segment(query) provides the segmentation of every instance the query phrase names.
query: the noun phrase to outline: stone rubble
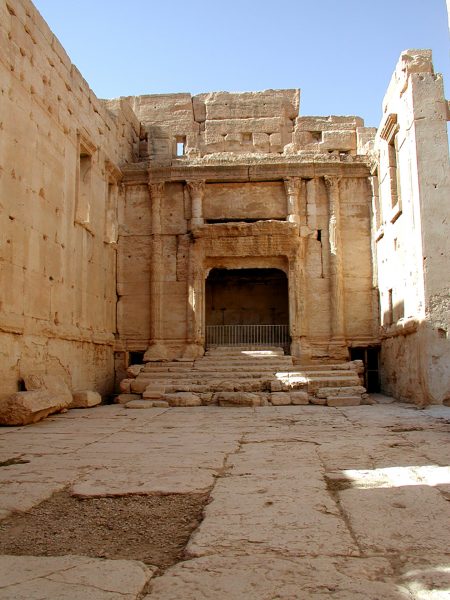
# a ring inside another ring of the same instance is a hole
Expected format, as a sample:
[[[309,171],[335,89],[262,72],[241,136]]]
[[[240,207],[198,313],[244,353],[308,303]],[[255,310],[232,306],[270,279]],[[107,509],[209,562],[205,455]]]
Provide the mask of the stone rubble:
[[[362,361],[355,361],[338,364],[295,365],[291,356],[284,354],[282,348],[253,349],[223,346],[209,349],[204,356],[193,361],[152,361],[142,365],[135,365],[128,369],[126,378],[120,382],[120,390],[131,390],[144,399],[163,399],[171,406],[193,406],[206,405],[233,406],[298,405],[311,403],[341,406],[359,405],[367,395],[365,388],[361,385]],[[115,401],[121,403],[126,402],[127,394],[120,394]]]

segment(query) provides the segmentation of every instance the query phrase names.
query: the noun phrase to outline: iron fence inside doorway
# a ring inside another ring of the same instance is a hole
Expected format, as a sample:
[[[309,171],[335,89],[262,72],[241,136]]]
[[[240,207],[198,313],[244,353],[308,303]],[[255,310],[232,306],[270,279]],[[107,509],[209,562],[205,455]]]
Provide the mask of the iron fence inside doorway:
[[[289,325],[284,324],[280,325],[272,325],[228,325],[206,326],[206,347],[223,346],[271,346],[282,347],[286,353],[289,351],[290,338],[289,333]]]

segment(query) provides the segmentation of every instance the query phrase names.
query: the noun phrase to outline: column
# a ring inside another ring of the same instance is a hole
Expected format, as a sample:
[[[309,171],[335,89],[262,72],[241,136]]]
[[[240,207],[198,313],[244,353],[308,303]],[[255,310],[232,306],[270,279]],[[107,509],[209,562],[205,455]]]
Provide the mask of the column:
[[[152,229],[151,238],[151,260],[150,291],[150,334],[151,338],[150,345],[144,356],[144,361],[160,360],[167,357],[167,350],[164,344],[162,323],[163,309],[163,283],[164,261],[163,242],[161,222],[161,207],[164,194],[165,183],[149,184],[151,207],[151,225]]]
[[[289,222],[298,223],[302,225],[306,225],[306,181],[299,177],[289,177],[284,179],[285,188],[287,200],[287,215],[286,220]]]
[[[199,245],[199,241],[194,238],[190,243],[189,248],[187,271],[187,302],[186,325],[186,338],[187,344],[183,356],[185,358],[194,359],[204,354],[203,323],[204,301],[204,280],[203,255]]]
[[[289,289],[289,313],[291,344],[291,355],[298,357],[309,357],[310,353],[310,347],[308,341],[307,314],[307,289],[305,265],[306,256],[307,238],[300,236],[298,243],[298,247],[293,255],[289,257],[289,271],[288,275]]]
[[[340,211],[340,177],[335,177],[325,176],[324,179],[327,190],[329,203],[329,228],[328,232],[329,242],[329,262],[330,286],[331,339],[337,346],[345,346],[344,292],[343,260],[341,234]]]
[[[187,181],[186,183],[189,190],[190,195],[191,199],[191,228],[202,225],[204,224],[203,213],[203,201],[205,190],[205,181],[201,180],[199,181]]]

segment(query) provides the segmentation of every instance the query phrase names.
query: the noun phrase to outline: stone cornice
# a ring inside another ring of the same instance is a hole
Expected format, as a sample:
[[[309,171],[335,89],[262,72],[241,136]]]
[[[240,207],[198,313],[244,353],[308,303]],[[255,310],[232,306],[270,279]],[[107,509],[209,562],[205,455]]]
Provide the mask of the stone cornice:
[[[149,182],[179,182],[201,180],[208,182],[218,182],[281,181],[288,177],[301,177],[305,179],[327,176],[336,176],[354,178],[362,178],[370,176],[369,160],[365,157],[356,157],[351,161],[336,160],[336,156],[315,154],[306,156],[297,155],[293,156],[263,157],[257,160],[248,158],[228,160],[197,159],[190,161],[177,161],[170,165],[147,162],[129,164],[121,166],[124,175],[123,184],[128,185],[145,184]]]

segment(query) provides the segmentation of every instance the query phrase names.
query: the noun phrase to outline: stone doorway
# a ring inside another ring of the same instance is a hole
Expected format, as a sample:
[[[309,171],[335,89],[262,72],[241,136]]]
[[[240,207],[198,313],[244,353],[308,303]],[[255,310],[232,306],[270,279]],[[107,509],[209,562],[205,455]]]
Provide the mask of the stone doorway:
[[[267,268],[245,268],[235,269],[213,268],[206,279],[205,290],[205,307],[206,345],[237,345],[241,344],[258,345],[279,345],[288,349],[289,339],[289,311],[288,280],[286,274],[281,269]]]

